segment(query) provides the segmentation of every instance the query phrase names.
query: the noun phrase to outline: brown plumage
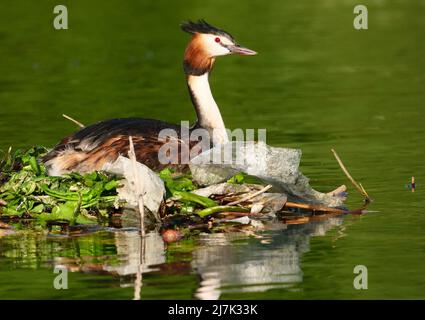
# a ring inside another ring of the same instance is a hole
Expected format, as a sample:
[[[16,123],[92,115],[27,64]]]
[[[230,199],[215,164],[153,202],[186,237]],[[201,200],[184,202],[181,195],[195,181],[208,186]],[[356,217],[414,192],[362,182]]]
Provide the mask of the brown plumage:
[[[125,119],[114,119],[100,122],[91,126],[85,128],[65,138],[51,151],[42,159],[52,175],[55,175],[67,172],[88,172],[102,169],[104,165],[115,161],[119,155],[127,156],[129,148],[129,136],[132,136],[137,160],[154,170],[158,171],[166,167],[171,167],[183,172],[187,168],[187,164],[175,163],[167,164],[160,163],[158,157],[158,152],[163,145],[171,141],[172,137],[168,139],[158,139],[158,133],[164,129],[174,129],[180,135],[180,127],[169,123],[148,119],[129,118]],[[186,141],[179,139],[175,141],[179,146],[179,151],[184,147],[188,145],[190,150],[198,141]]]
[[[194,34],[191,41],[185,50],[183,66],[186,74],[195,75],[199,76],[207,72],[211,71],[214,64],[215,58],[208,55],[206,51],[200,34]]]

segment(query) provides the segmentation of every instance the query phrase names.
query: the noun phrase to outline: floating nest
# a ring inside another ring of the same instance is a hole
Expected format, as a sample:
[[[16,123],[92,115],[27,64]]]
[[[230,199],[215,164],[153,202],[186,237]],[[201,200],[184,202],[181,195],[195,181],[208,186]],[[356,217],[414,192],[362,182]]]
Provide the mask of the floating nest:
[[[327,194],[320,193],[310,188],[307,178],[299,173],[290,185],[274,178],[270,179],[241,172],[234,166],[222,168],[214,167],[214,179],[220,179],[224,181],[201,187],[200,182],[209,171],[205,163],[191,168],[196,174],[175,172],[167,168],[157,174],[138,162],[134,167],[135,159],[121,157],[106,171],[83,174],[73,173],[59,177],[48,176],[45,168],[39,160],[47,151],[44,147],[34,147],[27,150],[7,151],[0,162],[0,222],[1,236],[13,233],[10,223],[16,221],[32,220],[47,229],[67,233],[78,230],[98,230],[86,226],[138,228],[143,234],[145,229],[160,229],[166,241],[173,241],[202,232],[254,231],[263,229],[267,221],[279,221],[285,224],[300,224],[344,214],[363,214],[370,199],[363,187],[355,182],[336,153],[334,153],[342,169],[365,198],[365,204],[358,210],[349,210],[342,206],[346,196],[346,187],[342,186]]]

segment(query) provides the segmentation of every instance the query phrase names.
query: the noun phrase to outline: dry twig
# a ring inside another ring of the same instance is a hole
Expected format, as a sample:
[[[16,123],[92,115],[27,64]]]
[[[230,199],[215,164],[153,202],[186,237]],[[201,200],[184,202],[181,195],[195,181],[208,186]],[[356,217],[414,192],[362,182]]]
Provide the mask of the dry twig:
[[[331,149],[331,150],[335,157],[342,170],[345,174],[347,177],[360,193],[362,195],[365,197],[365,202],[367,203],[371,202],[371,199],[366,191],[361,184],[357,183],[348,171],[347,169],[338,155],[334,149]]]
[[[231,206],[232,206],[249,200],[265,192],[271,188],[272,188],[272,185],[267,185],[267,186],[258,191],[248,195],[245,197],[244,197],[241,199],[231,202],[226,205]]]
[[[364,207],[360,208],[361,209],[350,210],[346,210],[335,208],[319,205],[308,204],[304,203],[286,202],[285,207],[288,208],[295,208],[309,210],[314,212],[315,211],[327,213],[344,214],[362,214],[366,212]]]
[[[309,210],[314,211],[329,212],[341,214],[347,213],[347,211],[345,210],[334,208],[319,205],[315,205],[303,203],[299,203],[291,202],[287,201],[289,202],[286,202],[285,207],[290,208],[296,208]]]
[[[140,191],[140,186],[139,175],[137,169],[137,162],[135,153],[134,148],[133,140],[132,136],[129,136],[129,147],[128,156],[132,163],[133,172],[134,178],[135,190],[134,190],[138,200],[138,204],[140,216],[140,223],[141,235],[143,236],[145,235],[144,222],[144,208],[143,195],[141,189]]]
[[[69,120],[81,128],[85,128],[85,126],[83,124],[67,115],[63,114],[62,116],[65,118]]]

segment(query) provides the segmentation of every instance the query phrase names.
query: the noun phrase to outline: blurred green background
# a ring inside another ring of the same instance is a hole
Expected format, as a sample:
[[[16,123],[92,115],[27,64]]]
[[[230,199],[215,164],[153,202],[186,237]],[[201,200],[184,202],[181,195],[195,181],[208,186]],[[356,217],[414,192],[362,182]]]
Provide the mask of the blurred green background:
[[[358,217],[346,217],[341,224],[322,234],[293,228],[266,233],[273,245],[262,244],[260,240],[247,238],[226,245],[233,254],[223,257],[221,263],[229,273],[238,266],[259,265],[274,257],[284,265],[289,257],[283,253],[288,243],[298,243],[284,233],[307,236],[308,250],[297,249],[300,281],[291,282],[281,278],[252,278],[257,286],[270,285],[256,290],[247,290],[254,284],[235,277],[221,284],[223,298],[332,298],[425,298],[425,236],[424,164],[425,131],[424,127],[425,37],[425,1],[373,0],[361,1],[369,10],[369,29],[357,31],[353,26],[355,0],[285,1],[188,1],[115,1],[44,1],[2,0],[0,4],[0,149],[27,147],[37,144],[51,146],[76,129],[72,123],[62,118],[63,112],[87,125],[108,118],[135,116],[161,119],[177,123],[181,120],[194,120],[194,112],[188,97],[182,66],[182,55],[189,38],[178,26],[183,20],[203,18],[231,33],[242,44],[260,53],[254,57],[224,57],[218,59],[211,77],[211,87],[228,128],[267,128],[267,144],[303,149],[301,168],[316,189],[328,191],[343,183],[349,184],[330,153],[331,147],[336,149],[356,179],[361,181],[375,201],[369,208],[377,212]],[[94,234],[83,240],[98,248],[82,254],[75,248],[79,241],[71,239],[59,241],[30,234],[26,238],[0,237],[0,298],[131,298],[133,289],[119,285],[122,278],[103,275],[72,274],[74,288],[59,292],[51,288],[51,264],[54,256],[87,257],[117,255],[114,235]],[[166,260],[161,270],[147,274],[143,298],[192,298],[199,284],[194,271],[196,252],[204,250],[205,242],[171,246],[165,250]],[[69,15],[69,30],[53,30],[53,7],[58,4],[67,5]],[[360,263],[369,269],[369,290],[353,290],[353,267]],[[350,185],[350,207],[360,206],[361,199]],[[414,174],[417,181],[417,190],[414,194],[405,187]],[[176,276],[175,263],[182,271]],[[18,249],[32,244],[31,250]]]

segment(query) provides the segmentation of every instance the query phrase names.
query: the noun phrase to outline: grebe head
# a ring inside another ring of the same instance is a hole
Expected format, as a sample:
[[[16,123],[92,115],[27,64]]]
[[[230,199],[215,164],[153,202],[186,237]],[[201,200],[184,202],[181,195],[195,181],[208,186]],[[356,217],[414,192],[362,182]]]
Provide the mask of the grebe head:
[[[225,31],[208,24],[205,20],[200,20],[197,22],[184,22],[181,26],[182,30],[191,34],[192,34],[192,38],[185,52],[184,65],[186,73],[192,75],[201,75],[211,70],[216,57],[232,54],[247,55],[255,55],[257,52],[239,45],[231,35]]]

